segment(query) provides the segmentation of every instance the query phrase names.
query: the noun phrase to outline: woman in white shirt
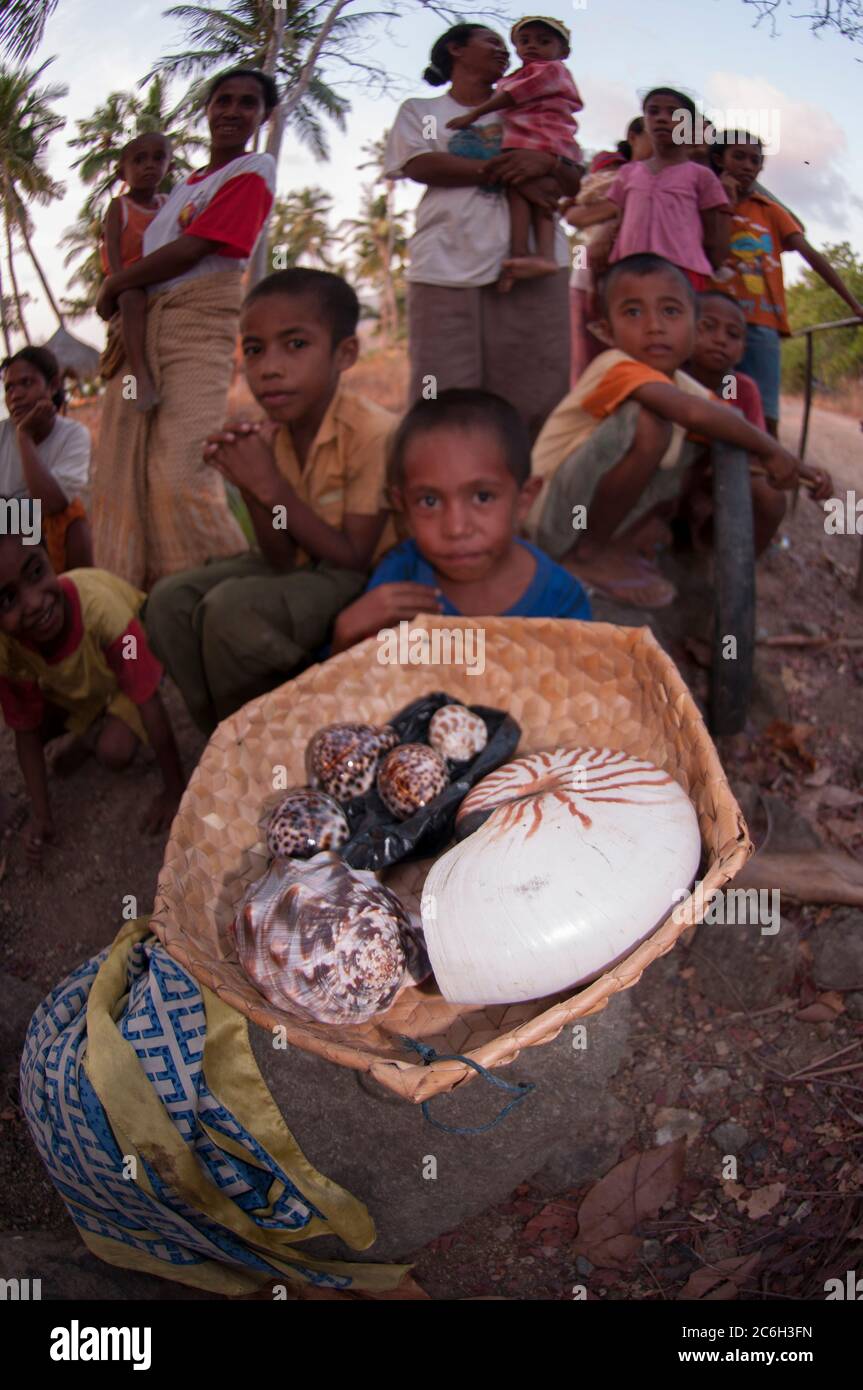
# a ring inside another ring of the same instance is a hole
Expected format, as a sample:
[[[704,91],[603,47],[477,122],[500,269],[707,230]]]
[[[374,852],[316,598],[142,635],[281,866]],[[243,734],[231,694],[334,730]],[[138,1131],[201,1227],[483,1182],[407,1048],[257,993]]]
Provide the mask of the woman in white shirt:
[[[161,401],[147,416],[134,409],[134,379],[124,362],[110,379],[105,396],[93,488],[93,520],[97,563],[137,586],[150,588],[157,579],[247,549],[244,534],[230,511],[221,476],[202,461],[203,440],[223,422],[239,318],[242,273],[268,215],[275,185],[275,163],[270,155],[246,150],[279,101],[274,79],[254,69],[236,68],[219,75],[211,84],[205,107],[211,139],[208,165],[179,182],[145,232],[142,258],[105,279],[96,306],[102,318],[112,318],[122,291],[141,286],[148,290],[146,357]]]
[[[517,407],[534,435],[569,387],[568,242],[558,226],[555,252],[560,271],[541,279],[518,281],[507,294],[495,288],[510,247],[509,206],[500,185],[511,183],[550,207],[561,194],[574,195],[579,187],[580,168],[543,151],[521,149],[500,153],[503,129],[499,113],[483,117],[465,132],[448,130],[446,121],[488,100],[510,60],[501,36],[482,24],[458,24],[437,39],[424,77],[432,86],[451,84],[443,96],[407,100],[400,108],[388,139],[384,172],[391,178],[406,177],[426,185],[410,246],[408,306],[411,368],[410,400],[455,386],[478,387],[498,393]]]
[[[0,422],[0,498],[31,499],[38,504],[42,536],[56,572],[93,565],[90,526],[81,496],[88,486],[91,444],[88,428],[57,413],[63,398],[58,361],[48,348],[27,346],[0,364],[9,418]]]

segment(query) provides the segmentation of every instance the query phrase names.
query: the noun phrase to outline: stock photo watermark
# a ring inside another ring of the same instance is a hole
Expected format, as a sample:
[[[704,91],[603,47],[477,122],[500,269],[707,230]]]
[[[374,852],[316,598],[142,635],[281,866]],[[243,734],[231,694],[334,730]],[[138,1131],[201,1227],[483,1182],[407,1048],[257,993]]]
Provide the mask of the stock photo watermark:
[[[22,498],[0,498],[0,535],[11,535],[19,537],[24,545],[38,545],[42,537],[42,504],[40,499]]]
[[[697,917],[707,925],[728,925],[759,926],[761,935],[771,936],[777,934],[781,924],[780,889],[747,889],[705,890],[703,882],[697,881],[691,890],[675,889],[672,900],[676,905],[672,913],[672,921],[678,925],[688,922],[689,916],[684,906],[691,896]]]
[[[380,629],[377,635],[378,646],[377,659],[380,665],[421,666],[437,666],[442,665],[463,667],[468,675],[482,675],[485,670],[485,630],[481,628],[454,628],[434,627],[430,629],[412,628],[408,620],[401,620],[397,628]]]

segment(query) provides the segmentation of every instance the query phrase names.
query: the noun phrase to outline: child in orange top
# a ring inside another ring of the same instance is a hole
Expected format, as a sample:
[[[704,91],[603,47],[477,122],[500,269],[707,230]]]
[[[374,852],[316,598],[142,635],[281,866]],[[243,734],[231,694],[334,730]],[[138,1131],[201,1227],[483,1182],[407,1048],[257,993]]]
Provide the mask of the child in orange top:
[[[101,256],[105,274],[114,274],[141,259],[144,232],[165,202],[166,195],[156,191],[166,176],[171,160],[171,145],[165,135],[154,132],[138,136],[128,143],[120,153],[118,171],[128,185],[128,192],[111,200],[104,222]],[[143,288],[124,291],[118,300],[126,359],[136,380],[135,407],[143,413],[158,405],[158,398],[146,360],[145,350],[147,295]]]
[[[102,763],[117,770],[130,763],[139,742],[150,742],[163,774],[164,787],[145,813],[141,829],[154,832],[170,825],[183,791],[184,777],[170,724],[158,691],[163,669],[153,655],[137,615],[145,596],[117,577],[95,568],[73,570],[57,578],[43,544],[27,544],[19,535],[0,533],[0,706],[5,724],[14,732],[18,759],[32,808],[26,838],[27,858],[34,867],[40,862],[44,842],[54,838],[43,744],[65,733],[84,735],[92,728],[96,736],[80,743],[80,751],[93,751]]]
[[[715,272],[711,285],[731,295],[740,304],[747,322],[746,349],[740,368],[755,380],[760,392],[768,431],[776,438],[778,426],[781,360],[780,338],[790,336],[781,258],[782,251],[798,251],[812,268],[847,304],[854,315],[863,319],[863,309],[825,257],[809,243],[795,218],[772,198],[756,190],[756,180],[765,164],[761,140],[747,132],[730,130],[716,136],[715,163],[732,208],[730,251],[724,263]]]

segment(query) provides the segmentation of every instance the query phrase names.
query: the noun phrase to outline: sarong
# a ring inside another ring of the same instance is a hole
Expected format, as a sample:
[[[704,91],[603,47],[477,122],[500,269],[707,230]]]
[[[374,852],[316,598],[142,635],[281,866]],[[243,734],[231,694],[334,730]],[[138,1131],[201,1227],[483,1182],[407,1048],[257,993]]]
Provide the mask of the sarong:
[[[199,984],[161,947],[143,917],[122,927],[113,944],[69,975],[38,1008],[29,1026],[21,1063],[21,1105],[39,1153],[87,1247],[104,1261],[226,1295],[246,1294],[272,1281],[285,1282],[289,1294],[298,1283],[381,1292],[397,1287],[408,1267],[318,1260],[290,1249],[294,1243],[324,1234],[337,1235],[355,1250],[367,1249],[375,1239],[374,1225],[363,1203],[311,1167],[287,1128],[259,1072],[250,1047],[246,1018]]]
[[[110,379],[104,396],[99,444],[94,464],[91,508],[96,564],[147,590],[158,578],[245,550],[245,537],[228,506],[223,478],[202,460],[204,438],[223,424],[242,291],[240,272],[230,271],[194,278],[151,296],[147,317],[146,356],[161,404],[146,416],[135,409],[133,381],[125,362]]]

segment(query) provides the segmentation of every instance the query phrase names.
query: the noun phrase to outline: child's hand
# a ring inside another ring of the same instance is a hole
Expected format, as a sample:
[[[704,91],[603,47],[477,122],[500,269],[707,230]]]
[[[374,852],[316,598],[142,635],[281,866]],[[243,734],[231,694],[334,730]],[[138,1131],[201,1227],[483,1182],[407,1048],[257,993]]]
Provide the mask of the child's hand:
[[[475,119],[471,112],[467,114],[453,118],[447,122],[447,128],[458,130],[467,129],[473,124]]]
[[[777,443],[771,452],[763,460],[768,477],[774,487],[781,489],[792,489],[796,486],[800,467],[799,460],[782,446]]]
[[[364,604],[363,617],[368,619],[370,632],[413,617],[419,613],[438,613],[442,611],[442,601],[439,591],[430,586],[406,581],[382,584],[357,600],[357,607]]]
[[[117,298],[111,287],[111,279],[109,275],[102,283],[94,306],[97,313],[104,321],[109,321],[117,311]]]
[[[830,474],[826,470],[818,468],[801,469],[800,475],[811,482],[810,495],[815,502],[822,502],[834,497],[834,484]]]
[[[737,181],[730,173],[723,171],[719,177],[723,188],[730,203],[734,205],[739,201],[739,186]]]
[[[142,818],[139,828],[144,834],[156,834],[170,827],[179,806],[182,793],[165,788],[153,800]]]
[[[235,425],[228,425],[219,433],[208,438],[203,449],[204,462],[218,469],[227,480],[265,505],[269,505],[273,487],[280,477],[271,445],[259,422],[241,422]]]
[[[44,843],[52,843],[55,839],[55,827],[52,820],[40,820],[32,816],[25,829],[25,856],[30,868],[41,868]]]

